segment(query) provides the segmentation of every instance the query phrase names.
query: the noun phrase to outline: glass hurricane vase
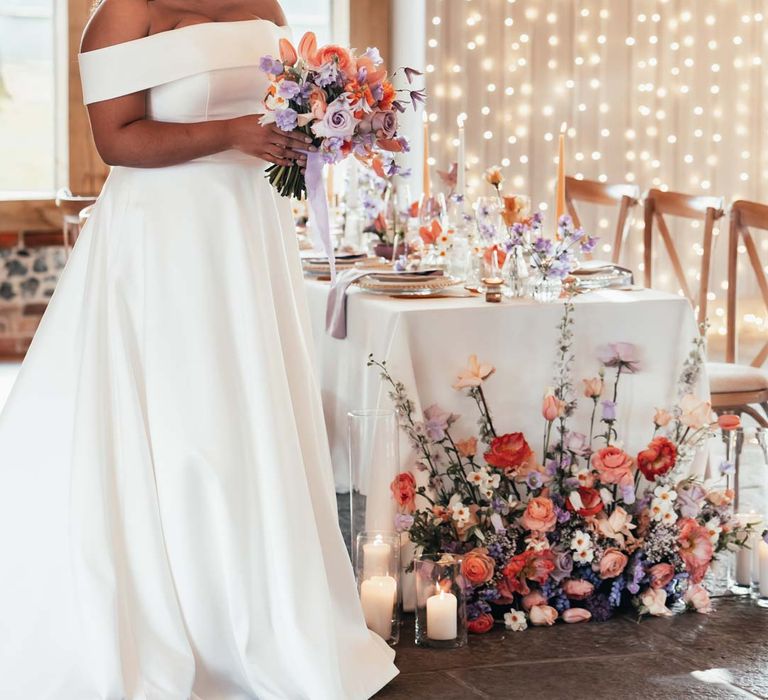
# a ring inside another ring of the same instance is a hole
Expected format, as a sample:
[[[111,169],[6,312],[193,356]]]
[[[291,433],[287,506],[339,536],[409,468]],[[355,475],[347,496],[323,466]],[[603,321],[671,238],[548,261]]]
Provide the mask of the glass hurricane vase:
[[[463,647],[467,641],[466,587],[461,571],[461,559],[451,554],[438,554],[434,555],[422,555],[414,560],[414,571],[416,582],[416,645],[444,649]]]

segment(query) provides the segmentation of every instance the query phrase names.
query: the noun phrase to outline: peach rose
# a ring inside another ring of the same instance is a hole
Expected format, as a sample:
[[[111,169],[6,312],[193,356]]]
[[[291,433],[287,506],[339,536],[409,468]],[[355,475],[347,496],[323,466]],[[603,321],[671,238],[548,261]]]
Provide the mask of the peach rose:
[[[720,507],[729,505],[732,503],[735,496],[733,489],[728,489],[721,491],[710,491],[705,498],[716,507]]]
[[[318,120],[322,120],[324,118],[327,108],[327,100],[324,91],[318,88],[313,88],[309,98],[310,111],[313,117]]]
[[[604,553],[599,565],[600,571],[600,577],[603,579],[616,578],[623,572],[628,562],[627,556],[619,550],[615,548],[609,548]]]
[[[741,425],[741,420],[738,415],[730,414],[724,414],[718,417],[718,424],[721,429],[725,431],[740,429]]]
[[[529,615],[531,623],[537,626],[550,626],[554,624],[558,616],[558,613],[556,609],[550,606],[544,605],[539,605],[531,608]]]
[[[564,622],[572,624],[575,623],[586,622],[590,620],[592,616],[588,610],[581,608],[571,608],[566,610],[565,610],[561,616]]]
[[[665,588],[673,578],[675,573],[674,567],[670,564],[666,563],[659,563],[649,568],[648,572],[650,577],[650,584],[653,589]]]
[[[687,589],[684,595],[684,601],[688,606],[693,607],[698,613],[707,614],[713,611],[710,598],[708,591],[700,584],[693,584]]]
[[[414,512],[415,508],[416,482],[414,477],[411,473],[405,472],[395,477],[390,487],[394,498],[398,506],[406,512],[410,513]]]
[[[463,574],[468,581],[474,586],[478,586],[491,580],[493,577],[495,569],[495,563],[492,557],[489,557],[487,548],[475,548],[463,556],[461,568]]]
[[[584,387],[584,397],[594,399],[601,397],[603,390],[603,379],[599,377],[582,380]]]
[[[543,398],[542,409],[542,414],[546,421],[551,422],[563,416],[565,409],[565,402],[559,399],[553,394],[553,393],[549,393]]]
[[[581,579],[567,579],[562,585],[563,592],[569,599],[576,600],[583,600],[589,597],[594,591],[594,586],[591,582]]]
[[[642,594],[640,598],[642,605],[647,613],[653,616],[669,617],[673,614],[666,606],[667,592],[663,589],[657,589],[649,588]]]
[[[633,482],[632,468],[633,464],[633,459],[622,450],[613,446],[608,446],[601,449],[592,456],[592,465],[598,473],[603,483],[608,484],[616,484],[622,486],[631,486]]]
[[[522,602],[523,607],[526,611],[530,611],[535,606],[542,606],[547,604],[547,598],[539,591],[533,591],[523,597]]]
[[[477,451],[477,439],[473,437],[464,440],[456,442],[456,447],[462,457],[467,458],[474,457]]]
[[[712,407],[711,402],[702,400],[691,394],[683,397],[680,402],[681,416],[680,421],[682,424],[694,429],[700,428],[709,424],[712,416]]]
[[[527,529],[536,532],[550,532],[555,529],[557,522],[557,517],[553,502],[548,497],[540,496],[530,500],[521,519],[522,525]]]
[[[665,427],[672,421],[673,417],[667,410],[663,409],[657,409],[654,416],[654,424],[659,427]]]
[[[340,70],[348,77],[352,77],[357,73],[355,61],[348,50],[340,46],[331,44],[323,47],[318,50],[315,61],[321,66],[325,64],[333,62],[337,64]]]

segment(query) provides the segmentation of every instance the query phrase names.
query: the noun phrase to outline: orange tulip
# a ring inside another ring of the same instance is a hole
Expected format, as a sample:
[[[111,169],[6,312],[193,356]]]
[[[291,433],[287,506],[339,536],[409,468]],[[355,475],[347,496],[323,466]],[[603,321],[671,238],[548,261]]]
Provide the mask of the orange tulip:
[[[294,66],[298,60],[298,54],[291,42],[284,38],[281,38],[279,44],[281,60],[286,66]]]
[[[302,38],[299,44],[298,52],[302,59],[311,67],[319,67],[317,63],[317,42],[316,35],[312,32],[307,32]]]

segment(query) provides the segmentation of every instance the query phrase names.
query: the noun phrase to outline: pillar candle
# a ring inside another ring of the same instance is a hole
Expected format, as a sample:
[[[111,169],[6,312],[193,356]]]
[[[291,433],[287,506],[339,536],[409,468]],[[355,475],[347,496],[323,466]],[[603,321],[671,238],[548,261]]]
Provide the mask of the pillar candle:
[[[363,579],[368,579],[375,576],[387,576],[390,572],[391,546],[387,543],[382,541],[381,537],[377,536],[374,542],[363,545]]]
[[[359,196],[358,165],[357,158],[353,156],[348,159],[348,185],[347,200],[346,202],[348,209],[354,209],[358,207],[359,203]]]
[[[457,166],[457,184],[456,193],[460,196],[464,196],[466,189],[466,136],[464,124],[466,119],[466,115],[462,113],[457,120],[458,128],[458,143]]]
[[[423,192],[425,197],[428,198],[431,196],[431,186],[429,160],[429,128],[428,115],[425,110],[423,113],[423,127],[424,131],[423,136],[424,143],[423,156]]]
[[[768,598],[768,544],[761,538],[758,543],[759,577],[759,588],[760,596],[763,597]]]
[[[754,540],[751,534],[745,547],[739,548],[736,554],[736,568],[735,575],[736,583],[741,586],[751,586],[752,580],[752,560],[753,556],[752,551],[749,547],[754,546]],[[736,518],[740,525],[745,527],[751,524],[754,528],[763,520],[757,513],[747,513],[745,514],[736,514]]]
[[[385,640],[389,639],[392,635],[392,627],[394,607],[397,595],[397,587],[395,579],[389,576],[375,576],[361,583],[361,602],[367,627]]]
[[[753,583],[758,583],[760,580],[759,569],[760,565],[759,554],[759,544],[762,540],[761,535],[764,528],[764,520],[761,519],[755,523],[756,530],[753,532],[751,540],[749,544],[751,549],[751,576]]]
[[[430,597],[427,601],[427,637],[432,640],[441,641],[454,640],[457,636],[457,600],[455,595],[441,590],[439,594]]]
[[[565,141],[567,125],[563,123],[559,137],[559,149],[557,179],[556,204],[556,220],[558,221],[566,212],[565,179]]]

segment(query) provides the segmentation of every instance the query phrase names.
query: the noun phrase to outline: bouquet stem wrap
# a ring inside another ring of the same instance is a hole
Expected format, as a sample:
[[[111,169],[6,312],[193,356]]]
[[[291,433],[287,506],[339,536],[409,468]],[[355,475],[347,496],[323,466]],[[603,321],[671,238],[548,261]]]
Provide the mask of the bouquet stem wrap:
[[[328,207],[322,176],[324,164],[323,155],[319,152],[308,152],[305,178],[311,225],[312,235],[315,246],[322,249],[328,257],[330,267],[331,283],[335,283],[336,277],[335,256],[331,237]]]

